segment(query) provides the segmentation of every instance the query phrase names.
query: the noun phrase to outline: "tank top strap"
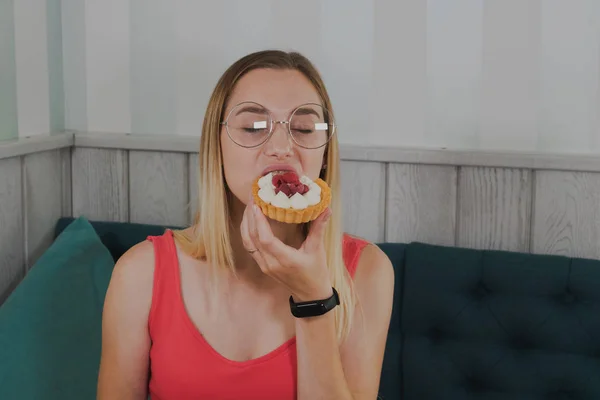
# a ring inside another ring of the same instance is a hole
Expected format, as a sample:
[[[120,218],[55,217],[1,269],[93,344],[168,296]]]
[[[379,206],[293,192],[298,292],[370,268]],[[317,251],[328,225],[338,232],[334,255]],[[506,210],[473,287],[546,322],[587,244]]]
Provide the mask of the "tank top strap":
[[[343,258],[347,269],[351,277],[354,277],[362,251],[370,242],[360,238],[352,236],[348,234],[343,234]]]
[[[177,297],[179,276],[177,249],[175,245],[172,231],[168,229],[161,235],[157,236],[148,236],[146,239],[153,243],[155,261],[153,282],[152,301],[148,319],[148,325],[151,335],[155,327],[164,326],[168,326],[174,310]]]

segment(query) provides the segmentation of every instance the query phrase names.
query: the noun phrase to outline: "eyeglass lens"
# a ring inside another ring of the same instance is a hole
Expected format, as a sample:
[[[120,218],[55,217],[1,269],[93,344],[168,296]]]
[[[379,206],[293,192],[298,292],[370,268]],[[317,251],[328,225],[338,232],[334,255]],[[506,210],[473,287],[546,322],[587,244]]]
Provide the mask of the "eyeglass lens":
[[[242,103],[233,108],[227,119],[226,127],[232,140],[241,146],[248,147],[258,146],[267,140],[272,129],[272,120],[268,111],[257,103]],[[315,104],[307,104],[297,108],[289,119],[288,129],[293,139],[299,146],[307,148],[317,148],[326,144],[333,133],[332,123],[327,110],[322,106]]]

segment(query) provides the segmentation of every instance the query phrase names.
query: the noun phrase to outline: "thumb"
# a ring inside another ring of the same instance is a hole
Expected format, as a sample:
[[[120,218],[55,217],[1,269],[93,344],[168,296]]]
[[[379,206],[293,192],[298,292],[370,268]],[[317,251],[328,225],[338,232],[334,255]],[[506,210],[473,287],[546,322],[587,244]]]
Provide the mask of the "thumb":
[[[322,245],[324,238],[327,224],[330,219],[332,212],[330,208],[327,208],[311,225],[310,230],[307,236],[306,243],[306,250],[311,251],[315,250]]]

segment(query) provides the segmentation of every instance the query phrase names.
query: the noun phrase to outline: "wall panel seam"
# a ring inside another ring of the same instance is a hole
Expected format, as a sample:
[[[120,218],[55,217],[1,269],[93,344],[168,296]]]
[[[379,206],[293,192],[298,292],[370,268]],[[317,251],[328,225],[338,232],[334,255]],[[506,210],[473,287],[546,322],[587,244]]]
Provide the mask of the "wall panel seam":
[[[26,181],[27,177],[27,172],[25,160],[25,155],[19,157],[20,162],[21,184],[20,191],[21,189],[21,217],[23,241],[22,252],[23,250],[24,272],[25,275],[29,270],[29,236],[28,225],[29,211],[27,206],[28,202],[28,198],[27,183]]]
[[[532,253],[535,247],[534,241],[535,237],[534,233],[535,225],[536,198],[537,171],[533,169],[531,171],[530,206],[529,228],[528,243],[528,252]]]
[[[70,182],[69,194],[70,200],[70,206],[69,214],[72,218],[74,216],[74,212],[73,185],[73,156],[74,150],[73,152],[74,147],[70,147],[68,153],[68,158],[70,174],[69,178]]]
[[[454,168],[455,172],[455,178],[454,182],[455,186],[455,199],[454,214],[455,212],[454,221],[454,245],[458,246],[460,242],[460,225],[461,221],[460,214],[460,204],[461,198],[460,194],[461,188],[460,176],[462,172],[462,166],[458,166]]]
[[[132,205],[131,198],[131,179],[130,172],[131,174],[130,167],[130,154],[131,150],[118,150],[124,152],[123,157],[123,161],[125,165],[123,167],[126,171],[125,175],[127,188],[126,193],[126,200],[127,204],[125,208],[127,214],[124,219],[128,222],[131,222],[132,208],[131,210]]]
[[[389,215],[388,210],[388,202],[387,202],[389,187],[389,183],[388,185],[390,163],[386,162],[383,163],[384,167],[384,172],[383,183],[384,187],[383,210],[384,217],[383,222],[383,235],[381,236],[384,242],[387,241],[388,216]]]

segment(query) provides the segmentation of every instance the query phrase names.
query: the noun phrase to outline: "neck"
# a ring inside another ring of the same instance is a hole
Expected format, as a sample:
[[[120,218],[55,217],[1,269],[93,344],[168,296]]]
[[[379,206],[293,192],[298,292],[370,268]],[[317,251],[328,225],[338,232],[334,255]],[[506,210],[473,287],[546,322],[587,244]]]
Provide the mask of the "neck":
[[[232,220],[231,235],[231,240],[232,248],[236,262],[236,270],[240,278],[262,284],[272,280],[262,272],[260,268],[251,255],[244,247],[241,236],[241,231],[240,227],[246,206],[235,198],[231,207],[231,216]],[[305,236],[301,224],[286,224],[266,218],[274,235],[279,240],[290,247],[299,248],[303,243]]]

